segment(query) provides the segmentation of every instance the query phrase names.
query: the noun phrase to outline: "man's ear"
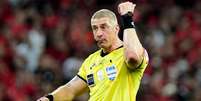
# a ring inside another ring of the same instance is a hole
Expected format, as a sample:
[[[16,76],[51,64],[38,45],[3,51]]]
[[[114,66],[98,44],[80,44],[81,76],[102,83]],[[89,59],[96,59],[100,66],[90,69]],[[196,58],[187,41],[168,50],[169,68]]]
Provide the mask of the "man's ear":
[[[115,29],[117,32],[118,34],[120,30],[120,29],[119,25],[116,25]]]

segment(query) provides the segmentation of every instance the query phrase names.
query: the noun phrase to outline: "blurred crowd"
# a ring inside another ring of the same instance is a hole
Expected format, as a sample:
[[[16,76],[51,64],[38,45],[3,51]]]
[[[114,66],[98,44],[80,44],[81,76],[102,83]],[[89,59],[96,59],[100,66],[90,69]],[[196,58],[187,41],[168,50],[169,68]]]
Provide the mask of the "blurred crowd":
[[[80,66],[85,58],[91,53],[98,49],[94,40],[90,24],[90,18],[94,11],[103,8],[107,8],[113,11],[117,14],[117,4],[125,0],[0,0],[0,101],[33,101],[42,96],[54,90],[59,86],[64,84],[74,77],[78,71]],[[137,98],[137,101],[201,101],[201,17],[201,0],[134,0],[133,2],[137,4],[133,19],[134,19],[138,35],[142,43],[149,53],[150,59],[149,65],[146,70],[140,88]],[[76,98],[75,101],[87,101],[88,93]]]

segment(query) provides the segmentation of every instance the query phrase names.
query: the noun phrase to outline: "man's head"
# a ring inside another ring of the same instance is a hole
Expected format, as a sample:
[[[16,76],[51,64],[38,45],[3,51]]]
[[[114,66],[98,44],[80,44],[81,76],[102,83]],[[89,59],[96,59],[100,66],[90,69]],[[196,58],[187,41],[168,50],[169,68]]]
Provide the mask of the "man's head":
[[[112,11],[105,9],[101,9],[103,10],[100,10],[94,13],[94,14],[91,19],[91,24],[95,40],[97,41],[98,46],[102,48],[107,49],[111,48],[113,44],[117,41],[118,37],[119,28],[116,16]]]

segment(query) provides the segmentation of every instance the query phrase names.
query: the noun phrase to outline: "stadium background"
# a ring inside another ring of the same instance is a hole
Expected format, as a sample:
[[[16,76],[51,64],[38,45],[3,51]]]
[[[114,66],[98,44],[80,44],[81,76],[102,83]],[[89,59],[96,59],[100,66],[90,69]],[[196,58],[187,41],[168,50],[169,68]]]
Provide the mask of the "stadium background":
[[[117,4],[123,0],[0,0],[0,101],[33,101],[45,94],[51,91],[70,80],[75,75],[84,59],[91,53],[97,49],[90,27],[90,18],[93,12],[101,8],[108,8],[116,12]],[[201,18],[201,0],[136,0],[134,1],[137,5],[134,16],[137,31],[141,41],[150,54],[150,64],[146,70],[142,82],[137,99],[137,101],[201,101]],[[78,98],[74,101],[86,101],[87,98],[87,94]]]

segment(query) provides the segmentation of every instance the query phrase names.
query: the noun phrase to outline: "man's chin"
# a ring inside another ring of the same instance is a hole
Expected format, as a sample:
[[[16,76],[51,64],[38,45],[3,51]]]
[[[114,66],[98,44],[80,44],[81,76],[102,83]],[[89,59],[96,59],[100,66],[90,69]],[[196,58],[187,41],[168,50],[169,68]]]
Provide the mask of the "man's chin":
[[[102,43],[98,43],[98,45],[97,43],[98,47],[103,48],[107,47]]]

